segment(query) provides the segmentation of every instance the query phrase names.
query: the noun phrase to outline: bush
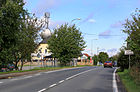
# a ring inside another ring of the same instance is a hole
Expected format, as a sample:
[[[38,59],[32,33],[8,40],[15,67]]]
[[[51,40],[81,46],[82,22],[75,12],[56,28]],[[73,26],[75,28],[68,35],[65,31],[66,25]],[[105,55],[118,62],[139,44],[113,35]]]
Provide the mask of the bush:
[[[140,85],[140,67],[138,65],[134,65],[136,66],[131,67],[130,72],[130,74],[135,81],[136,83]]]

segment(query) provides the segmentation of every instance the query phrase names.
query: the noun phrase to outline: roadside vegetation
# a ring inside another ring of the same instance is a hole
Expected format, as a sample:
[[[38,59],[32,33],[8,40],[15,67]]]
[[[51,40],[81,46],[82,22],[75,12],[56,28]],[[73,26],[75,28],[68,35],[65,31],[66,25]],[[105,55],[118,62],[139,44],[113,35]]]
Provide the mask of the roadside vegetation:
[[[124,85],[128,92],[140,92],[140,83],[138,83],[133,79],[135,78],[132,78],[131,74],[130,76],[130,71],[125,69],[124,72],[119,72],[118,70],[118,73]]]
[[[20,70],[22,71],[17,70],[5,72],[0,72],[0,74],[4,74],[15,73],[25,72],[34,71],[43,71],[41,70],[48,71],[59,70],[60,69],[73,68],[81,67],[92,66],[90,65],[78,65],[76,66],[70,66],[56,67],[35,67],[34,69],[26,70]]]
[[[60,63],[61,66],[69,66],[71,62],[71,60],[72,62],[74,58],[79,58],[77,57],[81,56],[81,53],[86,46],[85,47],[85,42],[83,36],[82,38],[82,33],[78,30],[80,29],[77,29],[75,25],[71,25],[66,24],[62,25],[61,24],[60,28],[55,29],[54,32],[48,42],[49,48],[47,48],[51,51],[50,52],[54,53],[51,55],[55,58],[57,58]]]
[[[124,27],[123,32],[127,34],[128,36],[126,40],[126,46],[124,46],[120,49],[120,53],[118,53],[117,57],[118,65],[120,68],[119,72],[117,73],[121,76],[120,77],[128,92],[140,92],[140,10],[138,9],[136,9],[134,13],[131,14],[131,18],[127,19],[126,20],[125,24],[123,24]],[[125,50],[130,50],[134,52],[134,54],[129,58],[131,58],[130,63],[130,69],[129,66],[129,59],[128,55],[125,55]]]

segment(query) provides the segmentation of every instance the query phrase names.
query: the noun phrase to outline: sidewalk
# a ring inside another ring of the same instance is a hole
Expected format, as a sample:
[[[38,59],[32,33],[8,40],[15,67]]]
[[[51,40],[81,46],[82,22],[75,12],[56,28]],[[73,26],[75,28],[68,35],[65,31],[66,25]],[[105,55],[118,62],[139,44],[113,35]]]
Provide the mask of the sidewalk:
[[[36,67],[41,67],[41,65],[36,65],[38,66],[23,66],[22,70],[27,70],[34,69]],[[19,68],[20,68],[20,67],[19,66]]]

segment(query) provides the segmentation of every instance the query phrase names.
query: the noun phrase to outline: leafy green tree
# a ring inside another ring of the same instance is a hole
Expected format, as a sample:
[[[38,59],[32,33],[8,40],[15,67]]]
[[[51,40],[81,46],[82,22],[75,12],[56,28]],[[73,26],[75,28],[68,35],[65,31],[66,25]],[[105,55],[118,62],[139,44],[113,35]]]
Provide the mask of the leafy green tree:
[[[99,62],[98,55],[94,55],[93,58],[94,65],[97,65],[98,60]]]
[[[36,41],[38,40],[38,33],[41,29],[43,24],[43,22],[41,22],[39,23],[37,18],[33,15],[34,16],[26,16],[28,17],[24,20],[23,24],[23,28],[20,33],[20,35],[18,47],[18,53],[21,53],[19,54],[20,56],[21,62],[21,66],[20,70],[22,70],[22,67],[25,62],[26,64],[25,60],[30,61],[31,59],[31,53],[32,53],[36,50],[37,46],[38,45]]]
[[[109,57],[107,53],[105,52],[100,52],[98,58],[99,56],[99,61],[103,63],[108,60]]]
[[[41,29],[43,25],[43,22],[41,22],[39,23],[37,18],[33,15],[33,16],[26,11],[23,7],[24,5],[23,0],[5,0],[5,2],[1,1],[0,2],[2,2],[0,10],[0,63],[1,65],[5,65],[9,63],[14,63],[17,70],[19,70],[18,69],[17,65],[20,60],[22,62],[20,70],[22,70],[22,67],[26,60],[30,61],[31,59],[31,53],[34,52],[37,46],[38,33]]]
[[[117,61],[117,55],[115,55],[111,57],[110,56],[109,61],[112,61],[114,64],[114,61]]]
[[[118,53],[117,62],[118,65],[121,69],[121,71],[124,71],[124,69],[128,69],[129,65],[129,60],[127,55],[126,57],[125,53],[124,55],[125,49],[124,47],[120,49],[120,53]]]
[[[21,29],[22,22],[26,11],[23,8],[23,7],[24,4],[22,0],[4,0],[0,1],[1,2],[3,2],[0,5],[0,61],[1,65],[11,63],[14,61],[15,61],[15,51],[17,48],[16,46],[18,38],[19,38],[19,33]]]
[[[53,53],[53,57],[58,58],[58,59],[63,67],[64,66],[65,66],[70,64],[70,60],[71,62],[73,58],[78,58],[79,55],[80,57],[81,52],[83,49],[84,47],[85,49],[85,43],[83,39],[82,34],[79,30],[80,29],[77,29],[75,25],[69,26],[67,25],[69,24],[64,24],[66,25],[63,25],[59,28],[54,30],[54,34],[52,34],[52,35],[48,42],[49,47],[50,51],[51,52]]]
[[[133,51],[134,52],[134,56],[131,58],[136,59],[130,62],[134,62],[130,64],[132,65],[137,64],[139,64],[140,67],[140,10],[136,9],[135,14],[134,12],[131,16],[132,18],[131,19],[127,19],[125,24],[124,25],[125,29],[122,31],[128,35],[128,37],[126,41],[127,43],[127,49],[129,49]]]

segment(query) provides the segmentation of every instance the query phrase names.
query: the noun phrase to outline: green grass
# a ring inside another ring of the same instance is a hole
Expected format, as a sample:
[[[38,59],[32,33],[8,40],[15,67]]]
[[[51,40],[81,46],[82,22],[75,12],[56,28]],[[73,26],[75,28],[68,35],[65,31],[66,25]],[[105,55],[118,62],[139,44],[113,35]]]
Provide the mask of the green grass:
[[[62,67],[36,67],[33,69],[28,70],[16,71],[17,70],[13,71],[5,72],[0,72],[0,74],[4,74],[13,73],[25,72],[32,71],[44,70],[49,71],[61,69],[68,68],[74,68],[74,66],[66,66]],[[81,65],[79,66],[75,66],[78,67],[83,67],[88,65]]]
[[[133,78],[129,75],[129,71],[128,70],[124,70],[124,72],[118,72],[119,75],[122,81],[125,86],[125,88],[126,88],[128,92],[140,92],[140,85],[139,85],[135,83]]]
[[[13,73],[18,73],[23,72],[34,71],[43,70],[50,71],[62,69],[66,68],[70,68],[81,67],[90,66],[94,66],[92,65],[79,65],[77,66],[73,67],[75,66],[71,66],[57,67],[36,67],[33,69],[27,70],[15,71],[17,70],[6,72],[0,72],[0,74],[4,74]]]

